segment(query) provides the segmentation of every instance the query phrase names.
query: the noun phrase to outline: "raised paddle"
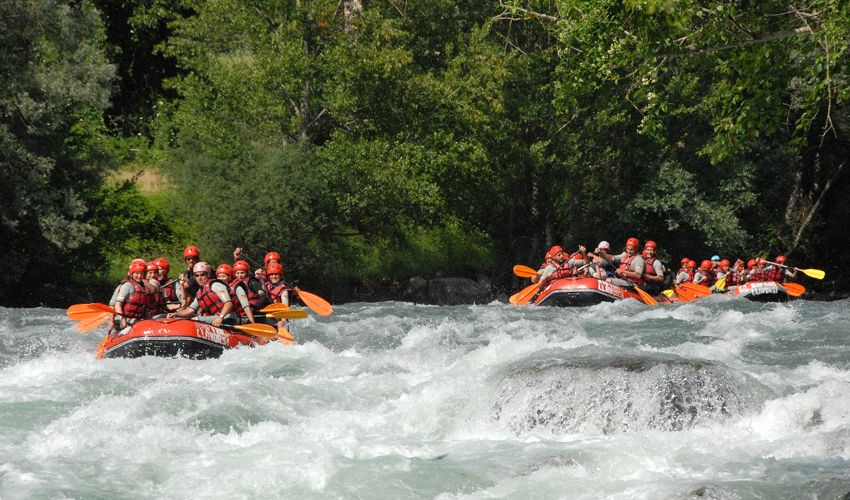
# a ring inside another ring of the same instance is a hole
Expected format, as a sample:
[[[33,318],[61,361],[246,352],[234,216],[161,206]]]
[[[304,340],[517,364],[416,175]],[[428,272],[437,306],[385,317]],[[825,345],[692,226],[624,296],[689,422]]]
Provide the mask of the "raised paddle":
[[[290,284],[282,280],[283,284],[294,290],[296,294],[306,306],[318,314],[326,317],[332,313],[332,306],[324,299],[312,293],[301,290],[296,290],[296,287]],[[245,252],[240,252],[240,256],[254,264],[256,266],[263,267],[244,253]]]
[[[541,275],[537,271],[527,266],[521,265],[516,265],[512,268],[516,276],[527,278],[535,277]]]
[[[770,264],[777,265],[784,268],[789,269],[793,269],[798,270],[802,272],[808,276],[816,279],[821,280],[825,277],[825,273],[823,270],[815,269],[801,269],[780,264],[773,262],[767,262]]]
[[[785,287],[788,292],[788,294],[792,296],[797,297],[803,294],[806,290],[804,286],[794,283],[782,283],[781,285]]]

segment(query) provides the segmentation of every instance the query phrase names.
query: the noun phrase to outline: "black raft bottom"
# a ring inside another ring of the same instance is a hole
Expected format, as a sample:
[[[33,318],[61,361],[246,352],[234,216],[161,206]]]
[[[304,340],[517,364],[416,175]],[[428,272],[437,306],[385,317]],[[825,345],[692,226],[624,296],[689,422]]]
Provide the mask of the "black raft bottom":
[[[144,356],[175,357],[181,356],[191,359],[204,359],[220,357],[224,349],[222,345],[205,341],[201,339],[171,338],[137,338],[129,339],[114,347],[105,351],[104,358],[134,358]]]
[[[614,302],[617,300],[622,300],[594,290],[576,291],[562,292],[556,291],[551,293],[541,302],[537,305],[568,307],[578,307],[591,306],[606,302]]]

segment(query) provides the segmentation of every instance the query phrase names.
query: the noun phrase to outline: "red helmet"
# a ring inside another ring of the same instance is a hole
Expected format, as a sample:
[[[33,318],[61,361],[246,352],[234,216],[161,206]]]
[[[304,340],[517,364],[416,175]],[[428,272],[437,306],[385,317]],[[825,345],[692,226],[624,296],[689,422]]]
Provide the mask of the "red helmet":
[[[279,274],[284,275],[284,271],[283,267],[279,264],[277,263],[273,263],[267,266],[266,271],[268,275],[275,274]]]
[[[545,256],[545,260],[548,260],[552,258],[552,254],[549,252],[547,252]]]
[[[730,261],[726,259],[724,259],[720,261],[720,265],[721,267],[725,267],[730,266]]]
[[[549,251],[549,255],[550,253],[553,258],[556,254],[560,253],[564,252],[563,251],[562,247],[555,245],[557,246],[553,246]]]
[[[129,273],[131,274],[134,272],[142,272],[142,273],[146,272],[146,265],[145,261],[140,259],[136,259],[130,264],[129,269]]]
[[[269,265],[269,261],[273,259],[278,261],[280,263],[281,259],[280,255],[276,252],[270,252],[266,254],[264,261],[265,265],[267,266]]]
[[[184,250],[183,254],[184,258],[191,257],[195,257],[200,258],[200,253],[198,248],[194,246],[187,246]]]
[[[755,266],[756,265],[756,261],[754,259],[750,259],[747,264],[748,267],[751,268]]]
[[[158,271],[158,267],[154,261],[151,261],[146,263],[146,271]]]
[[[657,246],[655,242],[650,240],[645,243],[645,248],[651,247],[657,250]]]
[[[692,268],[696,268],[696,262],[692,260],[689,260],[687,264],[687,268],[692,269]]]
[[[761,264],[762,265],[767,263],[766,259],[762,258],[759,258],[757,262],[757,264]]]
[[[689,258],[686,257],[681,260],[681,264],[683,267],[687,267],[688,261],[689,263]]]
[[[786,261],[786,257],[781,255],[776,257],[776,262],[779,263],[785,263]]]
[[[227,264],[221,264],[217,269],[216,271],[216,275],[221,274],[226,274],[231,277],[232,277],[233,274],[233,270],[231,266]]]
[[[700,266],[703,269],[707,270],[711,268],[712,266],[711,261],[707,260],[703,260]]]
[[[159,267],[165,270],[166,274],[170,271],[170,265],[167,259],[163,258],[158,258],[153,262]]]
[[[239,260],[234,263],[233,268],[234,271],[242,270],[250,272],[250,267],[248,263],[243,260]]]
[[[629,238],[626,243],[626,246],[632,246],[636,248],[639,247],[639,241],[637,238],[631,237],[633,238]]]

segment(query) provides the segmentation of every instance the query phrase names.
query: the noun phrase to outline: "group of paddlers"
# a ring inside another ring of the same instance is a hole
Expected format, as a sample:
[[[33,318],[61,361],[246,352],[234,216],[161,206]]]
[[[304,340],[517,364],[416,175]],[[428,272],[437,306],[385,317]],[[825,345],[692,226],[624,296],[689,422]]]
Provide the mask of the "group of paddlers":
[[[704,260],[698,268],[696,262],[685,257],[681,260],[682,267],[675,275],[656,257],[657,247],[655,241],[647,241],[641,253],[638,238],[629,238],[622,253],[615,255],[611,253],[611,245],[606,241],[601,241],[591,253],[582,245],[572,254],[566,252],[559,246],[553,246],[546,255],[537,275],[531,277],[532,283],[547,282],[569,277],[592,277],[625,287],[636,287],[655,296],[675,284],[692,283],[709,287],[712,292],[724,292],[751,281],[772,281],[782,284],[786,277],[795,277],[798,269],[785,266],[786,258],[780,255],[775,262],[768,262],[765,258],[751,259],[746,263],[738,258],[733,265],[728,259],[722,259],[716,254],[709,260]]]
[[[170,264],[166,259],[160,258],[147,262],[142,259],[135,259],[130,264],[127,277],[117,287],[109,304],[118,314],[115,318],[115,327],[121,329],[139,319],[170,317],[183,318],[196,317],[215,326],[226,324],[235,325],[262,322],[273,325],[282,326],[285,321],[267,317],[260,311],[267,306],[276,303],[289,305],[290,294],[300,292],[297,287],[291,287],[283,281],[284,270],[278,252],[269,252],[264,259],[264,267],[258,268],[253,275],[247,260],[242,260],[242,248],[234,250],[234,265],[222,264],[217,267],[214,275],[212,266],[200,260],[200,251],[195,245],[184,248],[183,256],[188,269],[176,279],[169,278]]]

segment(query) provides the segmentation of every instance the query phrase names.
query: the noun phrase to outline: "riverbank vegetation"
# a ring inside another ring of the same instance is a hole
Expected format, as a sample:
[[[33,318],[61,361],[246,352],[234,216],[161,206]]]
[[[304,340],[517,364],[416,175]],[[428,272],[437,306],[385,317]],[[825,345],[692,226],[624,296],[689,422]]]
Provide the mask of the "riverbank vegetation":
[[[443,273],[490,279],[497,287],[514,288],[513,263],[536,265],[551,243],[570,248],[631,237],[656,240],[671,267],[684,255],[699,260],[714,254],[732,257],[788,255],[789,262],[827,270],[825,282],[806,284],[821,291],[844,290],[850,269],[842,255],[850,240],[844,225],[850,217],[848,162],[850,5],[837,0],[739,2],[668,0],[515,0],[406,2],[402,0],[149,0],[109,1],[13,0],[0,5],[0,163],[7,186],[0,208],[0,247],[5,263],[0,304],[21,305],[56,302],[62,295],[44,292],[71,285],[107,292],[132,258],[166,256],[178,270],[183,245],[196,244],[213,264],[229,261],[236,245],[258,260],[270,249],[282,252],[288,277],[337,301],[368,294],[397,279]],[[139,174],[154,179],[154,187],[139,185]]]

